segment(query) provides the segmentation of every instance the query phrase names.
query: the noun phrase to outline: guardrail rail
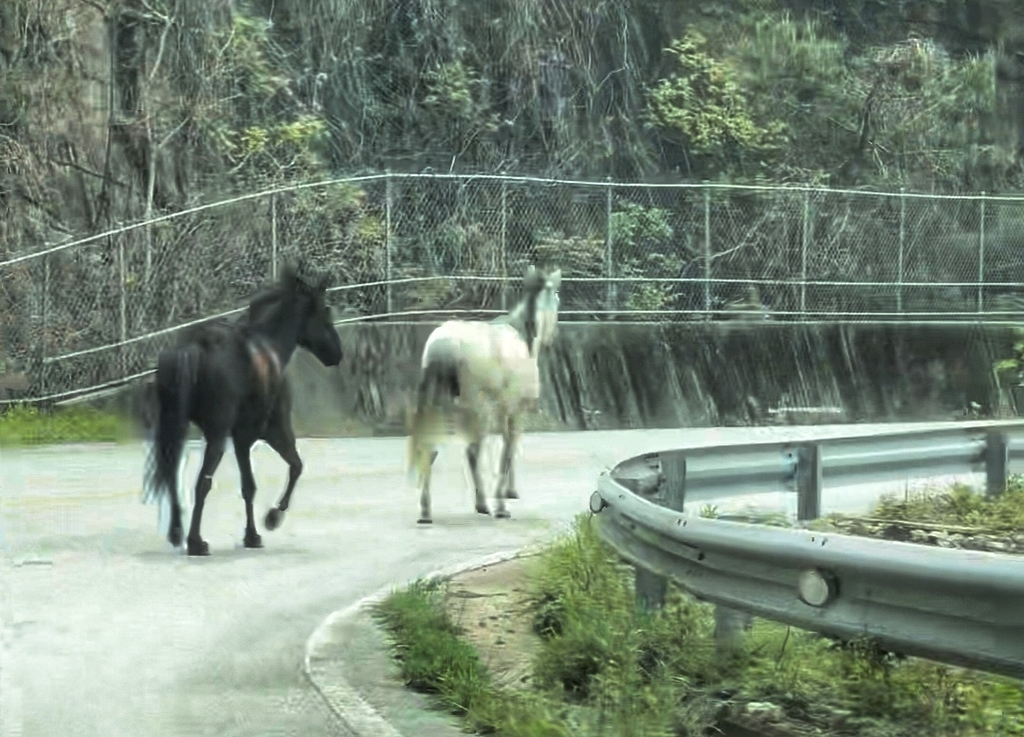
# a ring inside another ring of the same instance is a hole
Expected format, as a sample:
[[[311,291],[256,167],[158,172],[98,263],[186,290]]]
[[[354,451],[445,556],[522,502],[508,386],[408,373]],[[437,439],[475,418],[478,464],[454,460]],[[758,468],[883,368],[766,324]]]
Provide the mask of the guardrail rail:
[[[723,615],[736,610],[842,639],[870,636],[888,650],[1018,678],[1024,677],[1024,558],[1008,554],[951,549],[838,534],[701,518],[685,512],[683,504],[740,492],[786,490],[797,493],[798,520],[812,520],[820,514],[823,487],[984,472],[989,496],[1004,492],[1008,473],[1024,471],[1024,421],[960,423],[948,428],[793,442],[769,442],[663,451],[630,458],[602,475],[590,502],[602,538],[637,569],[637,593],[641,600],[656,607],[662,601],[668,577],[702,600],[717,604]]]

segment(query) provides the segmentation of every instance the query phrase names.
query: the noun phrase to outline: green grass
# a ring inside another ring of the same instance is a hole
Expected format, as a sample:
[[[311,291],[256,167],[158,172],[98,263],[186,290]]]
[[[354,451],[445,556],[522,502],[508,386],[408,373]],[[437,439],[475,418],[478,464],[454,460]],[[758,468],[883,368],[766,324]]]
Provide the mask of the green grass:
[[[417,690],[433,694],[439,706],[463,718],[469,727],[484,734],[533,735],[540,737],[568,737],[572,734],[558,716],[550,714],[541,701],[495,686],[474,648],[459,637],[459,632],[448,616],[444,606],[445,586],[438,582],[416,582],[406,589],[393,594],[374,610],[375,617],[389,635],[406,685]]]
[[[1024,735],[1024,691],[1017,681],[881,652],[867,639],[841,645],[818,635],[758,619],[738,648],[726,654],[716,653],[712,606],[699,603],[672,586],[663,611],[649,614],[636,608],[632,572],[598,539],[593,518],[581,516],[570,533],[552,542],[534,564],[529,582],[533,626],[543,643],[534,663],[530,690],[511,692],[495,687],[474,649],[463,640],[444,612],[444,584],[418,584],[392,595],[377,612],[390,635],[408,685],[434,693],[440,705],[463,718],[468,729],[514,737],[543,734],[601,735],[625,737],[711,734],[717,721],[749,701],[769,701],[789,718],[818,728],[824,734],[881,737]],[[973,519],[1008,524],[1024,505],[1020,482],[1016,479],[1001,500],[968,499],[957,488],[919,510],[881,505],[875,515],[923,512],[959,525]],[[716,696],[726,690],[734,693],[727,703]]]
[[[15,405],[0,414],[0,445],[7,446],[48,444],[78,442],[123,442],[131,439],[133,435],[131,425],[127,420],[117,415],[100,411],[94,408],[82,405],[48,411],[42,411],[30,405]]]
[[[963,484],[955,484],[947,490],[927,490],[915,494],[889,495],[883,498],[872,513],[872,517],[888,520],[904,520],[978,528],[990,533],[1016,532],[1024,527],[1024,476],[1010,476],[1005,492],[998,496],[990,498]]]

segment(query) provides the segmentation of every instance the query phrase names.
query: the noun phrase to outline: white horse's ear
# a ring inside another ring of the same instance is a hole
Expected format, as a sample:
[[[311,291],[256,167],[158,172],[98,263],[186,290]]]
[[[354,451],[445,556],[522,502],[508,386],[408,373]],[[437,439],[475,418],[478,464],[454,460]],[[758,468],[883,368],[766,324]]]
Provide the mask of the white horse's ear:
[[[561,269],[559,268],[554,271],[548,278],[556,290],[560,286],[561,276]]]
[[[534,276],[537,272],[537,268],[535,265],[531,264],[527,269],[524,276],[525,279],[528,279]]]

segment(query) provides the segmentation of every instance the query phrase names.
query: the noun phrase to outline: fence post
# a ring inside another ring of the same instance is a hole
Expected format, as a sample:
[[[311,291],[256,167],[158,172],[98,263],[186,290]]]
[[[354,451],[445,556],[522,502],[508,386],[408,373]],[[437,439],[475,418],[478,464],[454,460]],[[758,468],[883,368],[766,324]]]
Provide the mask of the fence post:
[[[821,510],[822,478],[821,451],[820,445],[816,443],[801,444],[796,450],[797,460],[796,476],[797,494],[797,521],[807,521],[819,518]]]
[[[897,255],[896,268],[896,312],[903,312],[903,259],[906,252],[906,187],[902,186],[899,189],[899,251]]]
[[[659,457],[664,488],[666,507],[677,512],[682,512],[685,498],[686,468],[686,457],[680,453],[670,453]],[[656,574],[640,567],[635,567],[635,588],[638,607],[648,611],[660,609],[664,606],[668,583],[668,578]]]
[[[270,268],[272,281],[276,282],[278,277],[278,267],[277,206],[276,208],[277,196],[274,192],[270,197],[271,243],[271,259]]]
[[[606,232],[605,255],[606,299],[605,310],[612,311],[616,309],[617,296],[614,282],[610,280],[614,278],[613,236],[612,231],[613,197],[613,188],[611,184],[611,176],[606,176]]]
[[[48,370],[46,361],[47,357],[47,337],[49,326],[49,317],[50,271],[50,256],[43,256],[43,290],[41,308],[41,325],[39,371],[39,390],[40,396],[46,396],[48,388],[47,376]]]
[[[507,245],[507,187],[506,172],[502,170],[501,193],[500,197],[501,207],[501,221],[499,265],[501,281],[501,290],[500,294],[501,304],[501,308],[503,311],[507,310],[508,286]]]
[[[127,338],[126,291],[127,276],[126,271],[126,259],[123,235],[118,240],[119,295],[119,340],[121,344],[118,351],[121,365],[120,369],[122,375],[127,375],[127,348],[124,344]]]
[[[986,193],[983,190],[980,194],[979,205],[980,216],[979,233],[979,245],[977,310],[979,313],[983,312],[984,306],[983,294],[985,255],[985,219],[986,215],[985,208]]]
[[[801,248],[801,274],[800,303],[801,321],[806,319],[807,264],[808,260],[809,236],[809,190],[805,190],[803,201],[802,233]]]
[[[393,195],[392,188],[392,178],[390,169],[387,168],[385,178],[385,255],[386,259],[385,266],[386,312],[389,315],[393,313],[392,268],[392,199]]]
[[[711,243],[710,220],[710,189],[708,180],[704,180],[703,194],[704,196],[704,302],[705,320],[710,320],[711,316]]]
[[[1000,496],[1006,489],[1008,471],[1008,435],[993,429],[987,433],[986,438],[985,456],[986,478],[986,495],[990,497]]]

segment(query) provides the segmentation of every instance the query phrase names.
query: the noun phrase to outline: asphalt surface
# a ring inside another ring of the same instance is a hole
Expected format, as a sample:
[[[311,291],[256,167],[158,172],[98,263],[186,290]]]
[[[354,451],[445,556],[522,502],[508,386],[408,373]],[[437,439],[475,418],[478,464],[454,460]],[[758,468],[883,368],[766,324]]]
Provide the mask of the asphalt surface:
[[[140,503],[144,446],[85,445],[0,451],[0,736],[285,735],[346,735],[346,731],[302,673],[305,640],[326,616],[389,584],[398,585],[429,572],[487,554],[539,542],[586,509],[598,472],[633,454],[678,446],[878,431],[881,426],[554,433],[526,435],[516,469],[521,500],[510,501],[511,521],[476,515],[460,449],[455,445],[443,450],[435,468],[433,488],[434,525],[417,526],[418,499],[404,472],[405,439],[299,440],[305,470],[281,529],[263,531],[264,550],[241,548],[244,515],[233,452],[226,453],[206,505],[203,532],[212,556],[195,560],[171,549],[157,528],[157,508]],[[253,451],[258,517],[281,495],[287,466],[262,444]],[[193,484],[201,455],[192,445],[184,478]]]

